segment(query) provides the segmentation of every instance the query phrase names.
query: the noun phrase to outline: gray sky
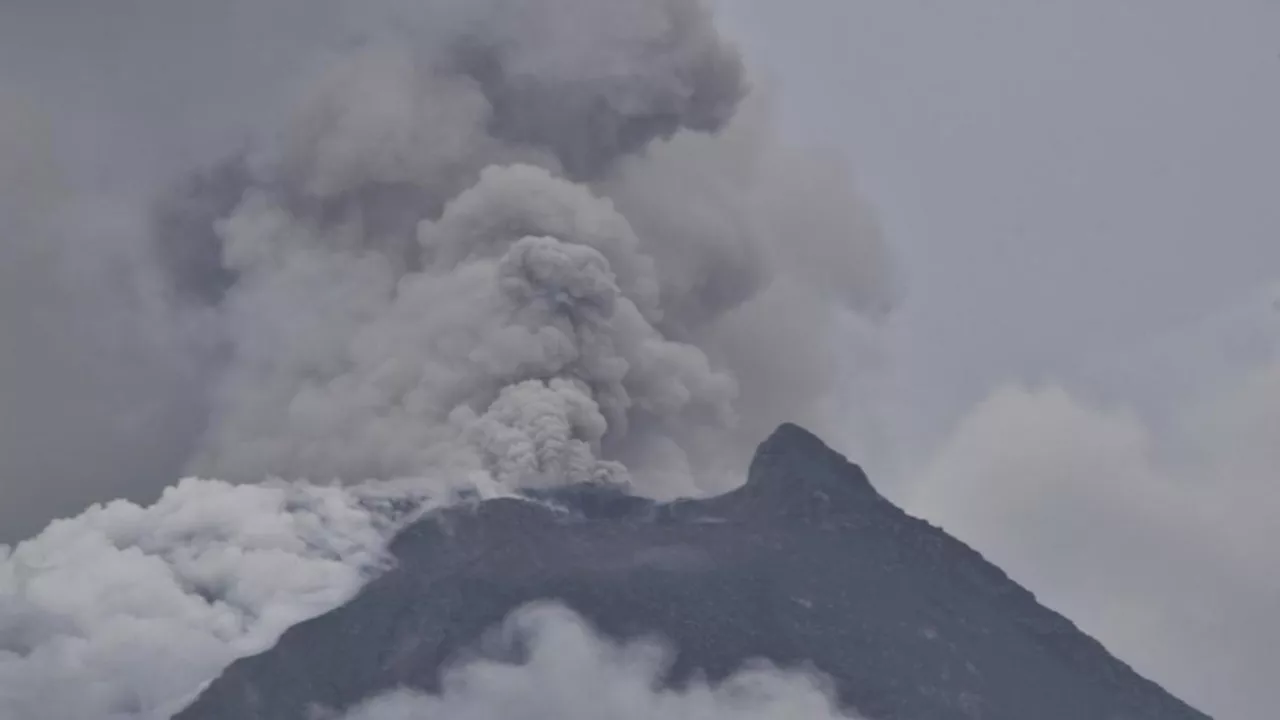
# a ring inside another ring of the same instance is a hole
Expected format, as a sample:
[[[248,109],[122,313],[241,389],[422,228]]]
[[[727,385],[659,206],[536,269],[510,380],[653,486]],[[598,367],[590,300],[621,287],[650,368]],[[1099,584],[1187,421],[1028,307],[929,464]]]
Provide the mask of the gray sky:
[[[810,0],[797,3],[736,0],[721,3],[750,46],[749,56],[778,78],[788,119],[802,135],[838,145],[850,153],[860,182],[905,261],[911,291],[901,322],[900,372],[912,395],[912,425],[926,433],[938,433],[994,385],[1012,376],[1068,375],[1090,355],[1111,351],[1195,321],[1280,275],[1280,141],[1280,4],[1259,1],[1203,2],[1180,0],[1047,2]]]
[[[738,0],[721,4],[758,65],[775,78],[790,127],[798,136],[844,149],[904,264],[909,290],[895,326],[893,412],[902,464],[880,475],[889,492],[974,545],[1149,675],[1221,718],[1268,718],[1277,702],[1280,589],[1272,519],[1280,504],[1273,472],[1280,460],[1280,209],[1280,141],[1280,4],[1258,0],[1207,3],[1184,0],[1042,2],[813,0],[796,3]]]

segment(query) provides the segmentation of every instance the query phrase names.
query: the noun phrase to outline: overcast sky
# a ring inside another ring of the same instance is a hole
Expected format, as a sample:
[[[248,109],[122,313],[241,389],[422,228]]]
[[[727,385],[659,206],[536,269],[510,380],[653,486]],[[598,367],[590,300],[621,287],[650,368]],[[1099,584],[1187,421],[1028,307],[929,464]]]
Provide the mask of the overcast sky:
[[[797,136],[844,149],[905,267],[909,290],[895,327],[896,402],[891,403],[903,463],[881,482],[914,508],[972,543],[1143,670],[1219,717],[1268,718],[1279,700],[1274,681],[1280,671],[1275,512],[1279,509],[1280,385],[1276,351],[1280,314],[1280,4],[1258,0],[1079,0],[1074,2],[813,0],[792,3],[738,0],[721,4],[760,68],[775,77],[788,123]]]
[[[1280,141],[1280,4],[1261,0],[1206,3],[1196,0],[1080,0],[1075,2],[807,0],[799,3],[735,0],[722,3],[758,64],[778,78],[787,118],[801,134],[845,148],[907,267],[910,289],[902,321],[900,367],[915,421],[937,433],[996,384],[1012,376],[1034,378],[1070,374],[1093,355],[1113,353],[1217,313],[1280,275]]]

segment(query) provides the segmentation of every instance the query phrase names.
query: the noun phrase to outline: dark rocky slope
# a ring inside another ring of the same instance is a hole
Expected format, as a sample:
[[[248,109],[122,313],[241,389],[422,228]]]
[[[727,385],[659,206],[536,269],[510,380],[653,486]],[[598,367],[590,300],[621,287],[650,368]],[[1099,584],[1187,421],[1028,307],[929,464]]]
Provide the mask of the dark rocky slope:
[[[596,490],[576,489],[553,496],[565,509],[507,499],[451,510],[410,527],[393,544],[400,565],[372,583],[347,605],[291,629],[271,651],[235,663],[178,717],[182,720],[304,720],[310,707],[345,708],[380,691],[403,685],[435,690],[441,669],[517,608],[536,599],[560,599],[612,636],[661,634],[680,652],[672,672],[675,683],[699,670],[714,679],[727,675],[751,658],[766,658],[784,666],[809,663],[833,677],[841,699],[870,718],[913,720],[1176,720],[1206,717],[1139,675],[964,544],[897,509],[874,490],[862,472],[801,428],[785,425],[760,447],[745,487],[718,498],[661,505]]]

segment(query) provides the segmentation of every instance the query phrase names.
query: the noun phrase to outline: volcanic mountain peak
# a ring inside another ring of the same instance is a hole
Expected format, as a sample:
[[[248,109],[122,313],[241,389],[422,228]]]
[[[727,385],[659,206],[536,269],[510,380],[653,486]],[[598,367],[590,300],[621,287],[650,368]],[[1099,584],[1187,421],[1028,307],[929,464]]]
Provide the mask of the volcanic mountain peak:
[[[575,487],[524,500],[502,499],[442,511],[406,529],[391,547],[400,563],[342,607],[291,629],[270,652],[234,663],[179,719],[184,720],[304,720],[319,706],[339,713],[373,696],[405,686],[432,693],[446,691],[441,675],[487,646],[492,630],[526,606],[561,602],[608,638],[662,637],[675,651],[660,680],[672,686],[724,680],[754,661],[813,669],[827,676],[837,703],[870,718],[889,720],[1201,720],[1205,717],[1140,676],[965,545],[893,506],[876,492],[862,471],[799,426],[783,425],[757,450],[746,485],[721,497],[658,504],[603,488]],[[503,661],[519,666],[519,653]]]

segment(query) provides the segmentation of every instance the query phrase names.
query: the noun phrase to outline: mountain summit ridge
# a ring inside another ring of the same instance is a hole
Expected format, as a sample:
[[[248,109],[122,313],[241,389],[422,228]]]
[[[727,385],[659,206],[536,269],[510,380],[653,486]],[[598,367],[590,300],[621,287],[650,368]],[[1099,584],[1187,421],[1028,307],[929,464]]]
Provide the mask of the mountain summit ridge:
[[[909,516],[880,495],[862,470],[806,430],[790,423],[782,425],[757,449],[744,486],[712,499],[656,503],[604,488],[568,487],[529,500],[501,499],[439,511],[404,530],[391,545],[398,564],[344,606],[290,629],[272,650],[234,663],[176,720],[305,720],[317,706],[341,711],[379,693],[405,686],[439,692],[442,671],[474,650],[486,634],[525,604],[560,601],[612,638],[659,635],[676,649],[668,679],[675,685],[699,676],[722,680],[751,660],[764,659],[783,667],[810,666],[830,677],[839,702],[875,720],[1200,720],[1207,718],[1142,677],[967,546],[926,522]]]

